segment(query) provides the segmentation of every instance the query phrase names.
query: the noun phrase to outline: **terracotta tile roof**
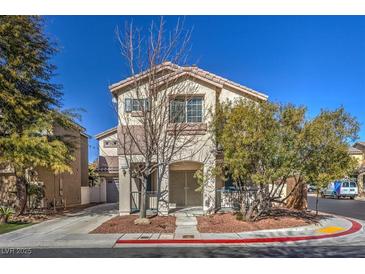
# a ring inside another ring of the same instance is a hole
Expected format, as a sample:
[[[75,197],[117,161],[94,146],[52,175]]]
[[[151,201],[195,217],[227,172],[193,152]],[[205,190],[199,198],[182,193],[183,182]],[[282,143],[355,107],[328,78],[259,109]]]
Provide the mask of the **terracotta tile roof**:
[[[204,70],[195,66],[179,66],[170,62],[166,62],[159,65],[154,68],[156,72],[164,70],[169,70],[172,72],[160,78],[159,81],[163,81],[163,79],[167,79],[170,77],[181,75],[185,73],[189,73],[193,76],[198,76],[203,79],[207,80],[222,86],[228,86],[236,89],[242,92],[250,94],[263,100],[267,100],[268,96],[264,94],[232,81],[225,78]],[[132,77],[129,77],[108,87],[113,92],[120,88],[127,86],[137,79],[142,78],[147,76],[150,70],[147,70]]]
[[[349,149],[348,149],[350,154],[361,154],[364,153],[360,150],[354,147],[349,147]]]

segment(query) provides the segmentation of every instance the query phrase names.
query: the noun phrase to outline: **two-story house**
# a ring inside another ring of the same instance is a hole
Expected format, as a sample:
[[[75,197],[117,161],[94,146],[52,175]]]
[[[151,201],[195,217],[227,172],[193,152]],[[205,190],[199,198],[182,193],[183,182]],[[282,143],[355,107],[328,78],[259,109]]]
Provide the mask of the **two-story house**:
[[[106,202],[110,203],[119,202],[119,167],[118,150],[118,146],[117,127],[115,127],[98,134],[95,136],[98,141],[99,145],[99,156],[97,160],[97,171],[101,179],[106,185]]]
[[[198,141],[173,157],[169,163],[168,169],[163,175],[158,187],[156,183],[156,174],[152,174],[147,187],[150,194],[148,198],[150,208],[154,208],[158,204],[160,214],[168,214],[173,208],[194,207],[200,207],[205,211],[209,211],[217,207],[216,202],[217,189],[224,187],[225,182],[218,178],[207,181],[201,191],[195,191],[199,186],[194,174],[199,169],[206,173],[214,166],[217,160],[216,147],[209,128],[216,105],[220,102],[233,101],[240,99],[263,101],[267,100],[268,96],[256,91],[194,66],[180,66],[166,62],[154,68],[154,77],[161,78],[161,83],[173,78],[179,80],[170,83],[193,83],[195,92],[188,97],[183,89],[169,99],[169,106],[165,106],[169,111],[170,118],[166,131],[178,122],[189,126],[184,135],[198,135]],[[134,135],[138,136],[142,127],[134,117],[138,117],[141,107],[141,101],[133,96],[136,91],[136,82],[143,84],[150,77],[147,71],[113,84],[109,88],[118,106],[118,126],[95,136],[99,141],[100,154],[99,161],[99,170],[104,169],[103,179],[109,178],[110,184],[116,181],[116,174],[118,174],[119,192],[119,208],[120,214],[129,214],[138,208],[140,187],[137,180],[130,174],[127,161],[120,143],[127,126],[133,126]],[[131,151],[132,161],[143,161],[137,151]],[[154,194],[159,187],[161,195],[157,198]],[[154,79],[156,83],[160,79]]]
[[[362,197],[363,196],[365,195],[365,142],[358,142],[353,145],[354,146],[349,148],[349,153],[352,157],[356,159],[358,163],[357,176],[357,181],[359,189],[359,193]]]

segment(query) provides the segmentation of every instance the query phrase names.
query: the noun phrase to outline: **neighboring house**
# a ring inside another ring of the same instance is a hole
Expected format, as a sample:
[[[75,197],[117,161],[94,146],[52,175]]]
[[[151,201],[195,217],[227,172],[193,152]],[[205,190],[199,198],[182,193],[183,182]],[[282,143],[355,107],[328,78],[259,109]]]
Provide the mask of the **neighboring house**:
[[[349,152],[351,156],[355,158],[358,162],[357,177],[357,181],[360,195],[363,196],[365,195],[365,142],[358,142],[353,145],[354,146],[349,148]]]
[[[72,173],[55,174],[51,171],[44,168],[38,168],[35,170],[37,175],[36,183],[44,185],[45,196],[41,204],[42,207],[53,207],[54,204],[57,207],[72,206],[81,204],[81,186],[88,186],[88,135],[85,134],[85,129],[78,125],[73,129],[68,129],[66,130],[58,126],[54,127],[54,134],[60,136],[69,136],[71,137],[75,147],[74,154],[75,159],[72,163]],[[16,201],[16,194],[15,177],[12,170],[8,168],[0,170],[0,204],[13,205]]]
[[[118,146],[117,127],[113,128],[105,131],[95,136],[99,143],[99,156],[97,160],[97,171],[99,175],[101,180],[100,184],[105,184],[106,198],[106,202],[112,203],[119,201],[119,174],[118,169],[119,165],[118,154]]]
[[[205,212],[221,206],[216,204],[221,201],[218,190],[226,185],[221,179],[210,179],[204,186],[202,192],[197,192],[198,184],[194,174],[197,170],[202,169],[205,173],[214,166],[217,160],[215,144],[208,128],[212,118],[208,110],[214,111],[217,102],[234,101],[241,98],[249,100],[260,101],[266,101],[268,96],[194,66],[190,67],[183,67],[167,62],[156,67],[159,77],[166,79],[170,77],[177,78],[181,77],[181,81],[192,81],[197,87],[197,93],[192,97],[194,111],[184,111],[180,122],[188,123],[191,129],[185,133],[199,135],[201,143],[197,143],[196,148],[203,144],[199,153],[190,157],[190,151],[194,151],[194,146],[182,152],[182,158],[175,157],[170,165],[167,173],[163,177],[161,184],[161,198],[157,202],[156,189],[157,191],[156,177],[154,173],[148,182],[148,190],[149,208],[155,208],[158,202],[160,214],[167,214],[171,209],[183,207],[202,207]],[[119,208],[120,214],[128,214],[138,209],[139,203],[140,185],[129,173],[128,166],[122,150],[118,145],[123,137],[121,133],[125,132],[126,122],[119,118],[118,126],[95,136],[99,141],[100,150],[99,165],[99,170],[105,170],[101,173],[105,179],[114,178],[117,173],[119,177]],[[131,95],[135,92],[133,85],[136,80],[143,82],[147,73],[142,73],[132,78],[128,78],[110,86],[110,91],[118,103],[118,111],[119,117],[127,115],[134,118],[138,113],[138,107],[134,108],[134,103]],[[170,112],[174,111],[174,106],[182,103],[181,98],[170,100]],[[139,134],[141,125],[135,123],[135,134]],[[141,160],[136,153],[133,159],[136,163]],[[117,162],[120,168],[114,167]],[[172,123],[177,121],[169,121]]]

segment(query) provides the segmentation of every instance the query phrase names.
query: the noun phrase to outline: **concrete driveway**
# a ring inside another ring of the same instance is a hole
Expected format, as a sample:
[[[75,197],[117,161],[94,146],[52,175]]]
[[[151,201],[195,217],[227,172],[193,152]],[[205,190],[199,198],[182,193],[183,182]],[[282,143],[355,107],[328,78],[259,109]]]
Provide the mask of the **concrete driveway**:
[[[103,204],[88,208],[80,212],[40,223],[29,227],[1,235],[0,236],[0,248],[8,248],[27,247],[31,248],[42,247],[63,247],[72,248],[99,247],[112,247],[117,239],[122,235],[118,234],[87,234],[91,231],[106,221],[118,214],[117,204]]]

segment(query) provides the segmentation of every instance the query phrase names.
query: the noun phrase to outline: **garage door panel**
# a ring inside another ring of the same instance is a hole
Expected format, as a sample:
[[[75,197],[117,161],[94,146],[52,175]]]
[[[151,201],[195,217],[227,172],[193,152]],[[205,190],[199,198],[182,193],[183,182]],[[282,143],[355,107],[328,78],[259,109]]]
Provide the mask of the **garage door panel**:
[[[107,202],[110,203],[115,203],[119,201],[119,184],[117,178],[115,181],[115,179],[113,180],[107,180],[106,189]]]

